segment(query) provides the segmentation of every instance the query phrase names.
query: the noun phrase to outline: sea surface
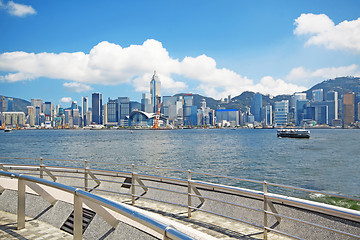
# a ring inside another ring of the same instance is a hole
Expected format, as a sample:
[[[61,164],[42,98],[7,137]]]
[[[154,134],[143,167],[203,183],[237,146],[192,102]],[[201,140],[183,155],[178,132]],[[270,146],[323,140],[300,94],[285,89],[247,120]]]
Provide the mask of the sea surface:
[[[310,139],[297,139],[277,138],[275,129],[189,129],[185,130],[136,130],[132,132],[128,130],[20,130],[9,133],[0,132],[0,157],[14,157],[87,160],[97,162],[131,164],[149,166],[170,168],[250,179],[300,187],[350,196],[360,197],[360,130],[342,129],[312,129]],[[261,190],[261,185],[257,186],[229,179],[211,179],[205,176],[193,174],[193,178],[203,179],[236,186],[254,187]],[[124,170],[122,166],[94,164],[90,167]],[[186,173],[180,173],[169,171],[169,176],[186,178]],[[16,162],[30,163],[34,160],[16,160]],[[67,162],[54,162],[58,165],[71,164]],[[8,162],[13,160],[0,159],[0,162]]]

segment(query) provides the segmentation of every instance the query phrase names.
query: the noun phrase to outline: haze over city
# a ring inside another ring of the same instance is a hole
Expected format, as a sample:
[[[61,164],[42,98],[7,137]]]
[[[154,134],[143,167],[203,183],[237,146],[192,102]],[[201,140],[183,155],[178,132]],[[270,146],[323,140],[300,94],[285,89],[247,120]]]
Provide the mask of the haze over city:
[[[360,4],[356,1],[339,2],[335,1],[303,1],[296,3],[285,1],[266,2],[262,1],[254,1],[250,3],[243,1],[183,1],[179,2],[157,1],[153,2],[139,1],[124,2],[112,1],[106,3],[91,1],[62,2],[20,1],[0,1],[0,30],[4,36],[0,40],[0,94],[7,96],[26,99],[39,98],[59,104],[68,105],[73,101],[80,102],[82,96],[90,96],[92,92],[102,92],[104,99],[127,95],[131,100],[140,101],[142,92],[147,92],[153,71],[156,70],[162,85],[162,95],[171,95],[182,92],[196,93],[217,99],[238,95],[245,91],[251,91],[274,95],[287,94],[306,90],[313,85],[324,80],[341,76],[360,76],[360,20],[359,16]]]

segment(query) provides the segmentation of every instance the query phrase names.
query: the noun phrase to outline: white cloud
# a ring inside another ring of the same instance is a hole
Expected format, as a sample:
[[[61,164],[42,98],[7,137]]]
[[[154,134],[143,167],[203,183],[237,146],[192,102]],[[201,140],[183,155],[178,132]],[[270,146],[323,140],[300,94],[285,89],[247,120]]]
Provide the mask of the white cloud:
[[[65,97],[61,98],[60,102],[64,103],[68,103],[72,102],[72,98],[70,97]]]
[[[36,10],[31,6],[29,5],[19,4],[12,1],[10,1],[5,4],[3,4],[0,0],[0,7],[6,10],[10,14],[14,16],[21,17],[27,17],[25,16],[36,14]]]
[[[360,67],[356,64],[351,64],[353,65],[346,66],[334,67],[322,68],[314,70],[306,69],[302,67],[298,67],[291,70],[290,73],[285,77],[286,81],[300,83],[309,87],[321,81],[328,79],[332,79],[337,77],[346,76],[360,76]]]
[[[7,72],[15,75],[0,76],[1,81],[11,82],[29,80],[41,77],[66,80],[70,82],[63,84],[67,89],[78,92],[91,90],[90,84],[114,85],[131,84],[136,91],[148,92],[150,81],[153,71],[157,70],[162,86],[162,93],[166,94],[198,90],[202,94],[219,99],[230,94],[234,96],[248,90],[275,94],[291,93],[303,88],[292,83],[287,83],[283,80],[273,80],[272,85],[263,79],[258,83],[229,69],[223,68],[218,68],[214,59],[205,55],[194,57],[185,57],[182,61],[170,57],[168,51],[163,47],[161,42],[151,39],[146,41],[141,45],[134,45],[124,48],[119,45],[104,41],[93,47],[88,54],[82,52],[68,53],[41,53],[11,52],[0,54],[0,71]],[[195,86],[196,89],[189,90],[187,86]]]
[[[73,82],[69,83],[64,83],[63,85],[67,90],[75,92],[79,92],[90,91],[94,89],[92,88],[88,85],[76,82]]]
[[[336,25],[334,23],[327,15],[323,14],[318,14],[318,15],[309,13],[311,14],[301,14],[301,16],[295,20],[296,27],[293,34],[300,35],[305,35],[310,36],[305,45],[320,45],[324,46],[329,49],[341,49],[352,50],[360,53],[360,17],[356,20],[350,21],[344,21]]]

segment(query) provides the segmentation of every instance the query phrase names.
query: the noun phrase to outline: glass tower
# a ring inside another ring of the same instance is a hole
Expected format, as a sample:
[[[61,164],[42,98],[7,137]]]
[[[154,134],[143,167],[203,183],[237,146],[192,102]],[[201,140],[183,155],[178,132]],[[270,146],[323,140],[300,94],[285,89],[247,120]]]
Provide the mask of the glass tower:
[[[102,124],[102,94],[100,93],[93,93],[92,96],[92,121],[97,124]]]

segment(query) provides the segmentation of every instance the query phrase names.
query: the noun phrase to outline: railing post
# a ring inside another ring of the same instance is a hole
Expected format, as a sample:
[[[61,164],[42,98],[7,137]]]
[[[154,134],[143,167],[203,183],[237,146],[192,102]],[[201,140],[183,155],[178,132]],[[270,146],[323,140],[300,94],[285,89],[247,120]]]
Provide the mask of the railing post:
[[[25,188],[25,182],[24,180],[18,179],[18,197],[17,216],[17,229],[19,230],[25,228]]]
[[[44,166],[43,162],[43,158],[41,156],[40,159],[40,178],[43,178]]]
[[[85,191],[88,191],[88,161],[86,160],[84,160],[84,187]]]
[[[264,240],[265,240],[269,239],[267,237],[268,230],[267,229],[268,224],[267,211],[266,213],[267,209],[267,205],[268,206],[267,202],[267,198],[266,196],[268,191],[267,190],[267,183],[265,180],[263,183],[263,205],[264,217],[263,221],[264,229]]]
[[[190,184],[191,178],[191,172],[189,169],[188,171],[187,177],[188,181],[187,179],[188,187],[188,205],[187,203],[188,207],[188,218],[192,217],[191,216],[191,182]]]
[[[83,225],[82,227],[83,222],[82,217],[83,219],[83,214],[82,201],[81,197],[77,195],[77,193],[75,190],[74,195],[74,219],[73,238],[75,240],[80,240],[82,239],[83,229]]]
[[[135,176],[134,178],[135,172],[135,168],[134,164],[132,164],[131,175],[132,175],[131,180],[131,197],[132,205],[136,204],[135,203]]]

